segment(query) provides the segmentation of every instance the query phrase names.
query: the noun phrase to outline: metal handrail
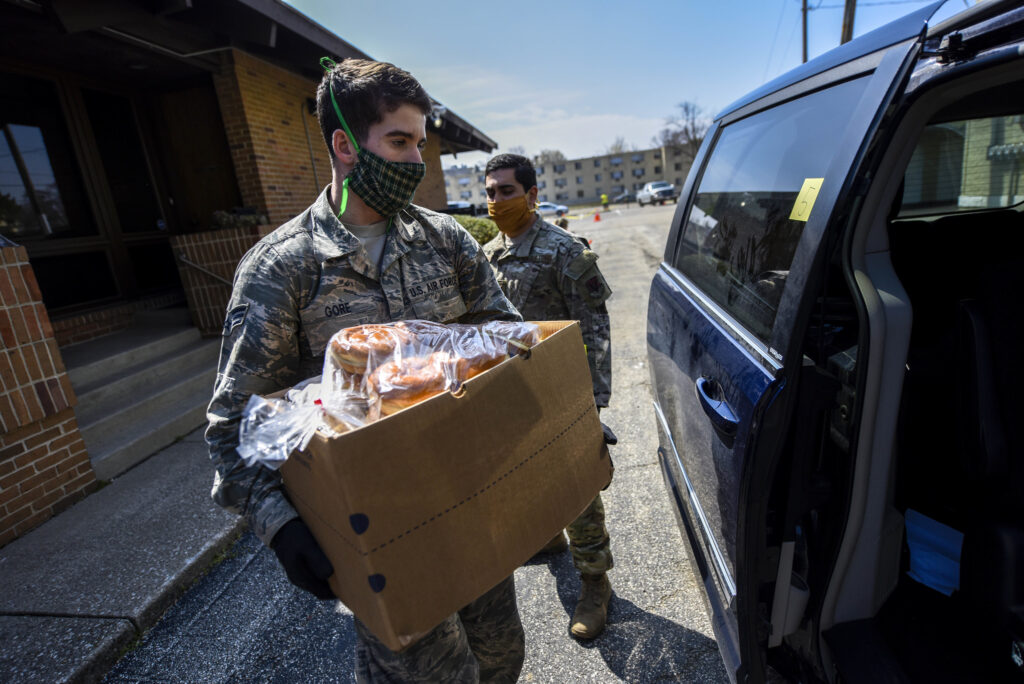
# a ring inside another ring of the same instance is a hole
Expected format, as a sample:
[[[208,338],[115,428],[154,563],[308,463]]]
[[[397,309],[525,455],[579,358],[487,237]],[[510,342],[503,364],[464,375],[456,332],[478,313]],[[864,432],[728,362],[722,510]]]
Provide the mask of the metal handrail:
[[[178,261],[187,266],[199,271],[204,274],[214,279],[231,287],[234,284],[229,280],[217,274],[202,266],[187,259],[181,252],[177,252],[176,257]]]

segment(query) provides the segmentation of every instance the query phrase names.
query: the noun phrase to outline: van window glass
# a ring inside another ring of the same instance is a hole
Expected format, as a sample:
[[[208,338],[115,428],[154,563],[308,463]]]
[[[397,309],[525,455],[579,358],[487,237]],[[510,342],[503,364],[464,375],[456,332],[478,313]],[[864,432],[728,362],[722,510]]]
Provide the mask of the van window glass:
[[[823,184],[842,179],[822,179],[841,140],[845,123],[853,112],[868,80],[862,77],[789,102],[724,127],[704,171],[683,235],[674,265],[719,306],[762,341],[768,341],[794,253],[810,211],[800,211],[798,205],[813,208],[813,203],[803,204]]]
[[[911,158],[904,176],[904,189],[899,216],[906,217],[990,208],[1001,208],[1024,203],[1024,115],[1012,115],[947,122],[926,126]]]

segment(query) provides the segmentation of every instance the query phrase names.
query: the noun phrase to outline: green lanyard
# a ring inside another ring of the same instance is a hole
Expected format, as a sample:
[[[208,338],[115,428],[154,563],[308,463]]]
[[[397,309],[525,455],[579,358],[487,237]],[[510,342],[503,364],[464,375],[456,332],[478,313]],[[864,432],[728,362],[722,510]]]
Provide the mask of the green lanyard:
[[[329,92],[334,109],[343,128],[354,148],[357,154],[361,151],[359,146],[341,111],[334,94],[333,89],[328,79]],[[343,181],[342,186],[342,196],[339,204],[338,219],[345,211],[347,206],[348,194],[348,186],[349,180],[347,176]],[[332,71],[336,64],[330,57],[325,56],[321,58],[320,63],[321,67],[328,73]]]

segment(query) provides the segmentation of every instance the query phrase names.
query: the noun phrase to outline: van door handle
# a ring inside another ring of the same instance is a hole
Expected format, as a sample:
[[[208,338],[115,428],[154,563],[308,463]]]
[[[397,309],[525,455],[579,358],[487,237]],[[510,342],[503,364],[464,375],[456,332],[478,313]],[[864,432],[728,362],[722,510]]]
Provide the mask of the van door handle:
[[[713,379],[702,377],[696,381],[696,392],[702,408],[709,418],[717,435],[727,447],[732,447],[738,427],[739,420],[725,401],[721,386]]]

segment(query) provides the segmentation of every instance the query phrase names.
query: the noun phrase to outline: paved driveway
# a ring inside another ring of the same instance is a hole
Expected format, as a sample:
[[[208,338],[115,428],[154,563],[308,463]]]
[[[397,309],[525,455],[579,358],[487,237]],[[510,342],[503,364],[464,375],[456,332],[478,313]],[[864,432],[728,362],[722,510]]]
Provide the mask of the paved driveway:
[[[616,465],[615,481],[604,495],[616,566],[610,575],[614,590],[609,627],[601,638],[586,644],[568,636],[568,622],[580,584],[568,554],[523,566],[516,573],[519,603],[527,635],[527,654],[520,682],[714,682],[727,681],[697,587],[686,564],[684,546],[671,512],[656,460],[656,435],[650,395],[644,336],[647,292],[675,206],[639,208],[602,211],[600,223],[587,214],[571,222],[570,229],[591,239],[614,294],[609,304],[613,330],[613,396],[601,418],[617,432],[621,443],[612,449]],[[108,675],[107,681],[217,682],[260,681],[352,681],[352,618],[346,609],[319,602],[289,585],[272,554],[247,533],[232,547],[223,560],[192,588]]]

